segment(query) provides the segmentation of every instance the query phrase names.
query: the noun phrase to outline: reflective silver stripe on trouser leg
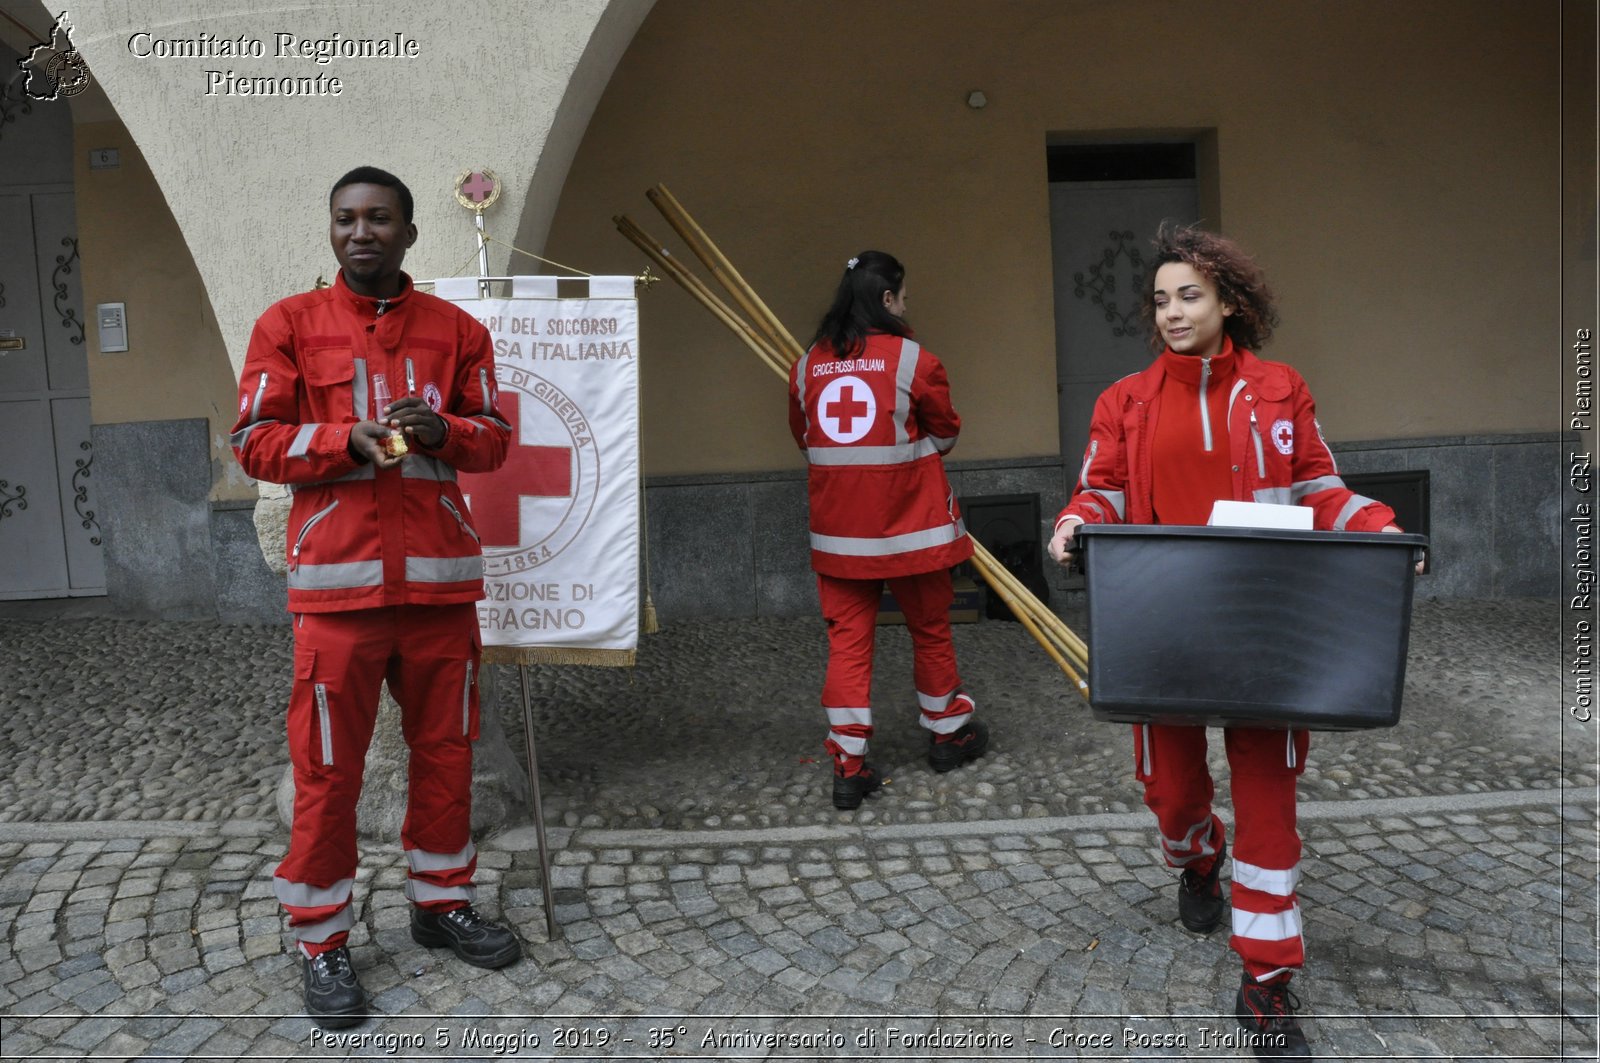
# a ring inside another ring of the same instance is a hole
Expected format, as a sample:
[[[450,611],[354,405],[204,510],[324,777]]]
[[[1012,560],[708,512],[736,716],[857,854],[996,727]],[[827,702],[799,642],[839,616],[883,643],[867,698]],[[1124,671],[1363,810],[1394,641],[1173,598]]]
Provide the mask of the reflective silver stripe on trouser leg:
[[[1181,867],[1200,859],[1215,854],[1213,818],[1209,813],[1205,818],[1189,828],[1182,839],[1172,839],[1162,835],[1161,840],[1165,854],[1172,865]],[[1185,852],[1192,848],[1198,848],[1197,852],[1184,856],[1177,854]],[[1203,829],[1205,833],[1203,838],[1196,837]]]
[[[315,887],[274,877],[274,892],[279,903],[286,908],[317,908],[343,905],[341,909],[325,920],[292,926],[291,930],[296,940],[311,943],[319,943],[338,933],[348,931],[354,924],[352,897],[353,878],[343,879],[328,887]]]
[[[466,868],[476,856],[475,844],[470,840],[462,850],[452,854],[435,853],[419,849],[406,850],[409,869],[413,872],[444,872]]]
[[[863,756],[868,742],[865,737],[842,734],[836,728],[853,725],[870,727],[872,723],[870,707],[825,707],[830,727],[829,738],[846,753],[853,756]]]
[[[470,700],[473,681],[473,666],[470,660],[466,664],[462,701],[462,735],[470,735]]]
[[[416,879],[407,879],[405,890],[406,898],[416,904],[449,901],[460,901],[470,904],[475,900],[476,892],[472,885],[456,886],[440,886]]]
[[[1143,774],[1147,777],[1151,776],[1153,761],[1149,724],[1143,724],[1141,728],[1143,763]]]

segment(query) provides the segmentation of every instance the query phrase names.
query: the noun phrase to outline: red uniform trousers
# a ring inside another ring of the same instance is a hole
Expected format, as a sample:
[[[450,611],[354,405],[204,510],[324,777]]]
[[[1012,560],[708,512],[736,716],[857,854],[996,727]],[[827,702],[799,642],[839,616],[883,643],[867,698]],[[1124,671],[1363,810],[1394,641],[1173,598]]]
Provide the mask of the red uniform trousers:
[[[949,735],[967,723],[975,703],[962,692],[948,618],[954,592],[948,570],[942,570],[894,578],[857,580],[818,575],[819,596],[829,639],[829,657],[821,700],[831,728],[824,744],[841,772],[852,775],[860,766],[873,731],[870,697],[877,614],[885,581],[904,615],[914,650],[914,677],[923,726],[936,735]]]
[[[344,944],[353,924],[352,887],[357,868],[356,812],[367,751],[375,725],[381,685],[385,680],[402,713],[402,732],[410,749],[408,806],[401,837],[408,860],[407,897],[420,906],[441,912],[472,902],[476,854],[470,833],[472,741],[478,734],[478,669],[481,650],[474,604],[412,605],[295,616],[294,681],[287,718],[288,742],[296,785],[289,851],[275,872],[275,890],[302,950],[311,955]]]
[[[1303,771],[1309,743],[1309,732],[1227,727],[1223,732],[1230,769],[1235,826],[1231,896],[1232,928],[1230,943],[1251,976],[1261,983],[1294,973],[1305,964],[1301,920],[1295,889],[1300,875],[1301,842],[1296,827],[1296,779]],[[1157,815],[1163,852],[1169,865],[1206,872],[1226,840],[1224,825],[1212,812],[1213,784],[1207,765],[1206,728],[1196,726],[1135,725],[1136,777],[1144,784],[1146,805]]]

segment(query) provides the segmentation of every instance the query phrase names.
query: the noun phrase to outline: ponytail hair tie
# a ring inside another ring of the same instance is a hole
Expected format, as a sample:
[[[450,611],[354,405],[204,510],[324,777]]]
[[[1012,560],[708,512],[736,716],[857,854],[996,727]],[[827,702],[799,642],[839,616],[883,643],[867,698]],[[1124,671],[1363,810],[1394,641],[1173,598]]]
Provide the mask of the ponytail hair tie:
[[[859,263],[859,257],[852,257],[847,262],[846,266],[847,270],[853,270]]]

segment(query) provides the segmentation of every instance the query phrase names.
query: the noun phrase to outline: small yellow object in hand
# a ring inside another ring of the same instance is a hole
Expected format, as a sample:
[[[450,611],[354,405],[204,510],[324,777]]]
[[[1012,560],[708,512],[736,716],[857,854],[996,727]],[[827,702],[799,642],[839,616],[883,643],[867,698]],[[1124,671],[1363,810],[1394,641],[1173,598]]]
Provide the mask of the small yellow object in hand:
[[[388,455],[397,457],[407,455],[409,448],[402,432],[393,431],[383,438],[383,448]]]

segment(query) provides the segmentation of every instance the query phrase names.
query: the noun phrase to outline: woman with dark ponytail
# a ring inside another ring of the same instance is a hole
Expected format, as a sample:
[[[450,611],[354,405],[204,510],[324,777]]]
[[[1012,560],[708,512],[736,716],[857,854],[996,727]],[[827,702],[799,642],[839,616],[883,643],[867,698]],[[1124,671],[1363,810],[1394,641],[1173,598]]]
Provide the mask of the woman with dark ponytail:
[[[885,582],[904,614],[914,645],[914,679],[923,727],[930,732],[929,764],[935,772],[949,771],[983,755],[989,743],[985,724],[971,719],[974,705],[957,672],[948,614],[953,594],[949,569],[973,553],[941,460],[954,446],[960,428],[942,363],[914,340],[906,320],[905,268],[890,254],[866,250],[850,260],[807,353],[790,369],[790,429],[808,460],[811,554],[831,650],[821,699],[830,725],[825,747],[834,759],[833,799],[836,809],[854,810],[883,780],[864,758],[873,730],[870,695],[876,615]]]

